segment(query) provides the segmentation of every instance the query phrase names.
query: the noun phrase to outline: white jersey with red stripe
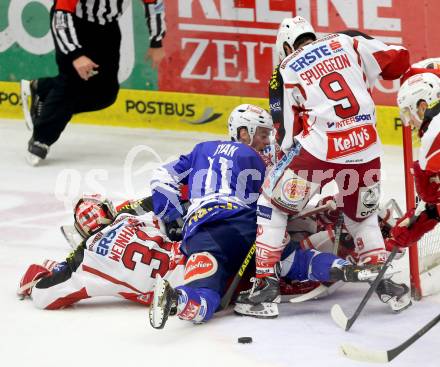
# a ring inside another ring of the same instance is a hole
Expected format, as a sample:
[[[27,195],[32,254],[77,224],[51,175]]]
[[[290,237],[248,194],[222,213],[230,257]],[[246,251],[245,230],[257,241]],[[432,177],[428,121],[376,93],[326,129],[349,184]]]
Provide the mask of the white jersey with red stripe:
[[[409,54],[405,48],[398,46],[388,46],[382,42],[356,31],[350,31],[345,33],[328,35],[299,49],[285,59],[279,67],[284,83],[284,117],[286,132],[281,148],[286,152],[293,144],[294,125],[302,123],[302,132],[294,137],[305,150],[320,160],[346,164],[355,164],[368,162],[380,156],[382,151],[381,143],[376,130],[376,119],[375,106],[370,92],[378,78],[390,80],[399,78],[409,67]]]
[[[83,260],[76,270],[63,282],[43,288],[36,286],[32,292],[32,298],[35,305],[40,308],[55,309],[66,306],[82,299],[99,296],[116,296],[144,304],[151,304],[156,275],[166,279],[171,283],[173,287],[183,284],[184,264],[184,259],[179,250],[179,243],[171,242],[159,228],[152,212],[138,216],[123,214],[119,215],[114,222],[87,240]]]
[[[432,120],[429,124],[428,128],[421,139],[421,143],[418,156],[419,162],[421,169],[437,173],[440,173],[440,114],[437,114]]]

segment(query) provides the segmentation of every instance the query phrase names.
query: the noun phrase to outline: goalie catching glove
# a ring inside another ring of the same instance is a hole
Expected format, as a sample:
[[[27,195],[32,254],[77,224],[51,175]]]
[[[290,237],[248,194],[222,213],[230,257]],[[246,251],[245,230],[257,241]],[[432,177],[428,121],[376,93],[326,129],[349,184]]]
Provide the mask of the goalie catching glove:
[[[98,194],[86,195],[79,199],[74,208],[74,225],[78,232],[85,238],[87,238],[101,230],[113,221],[116,215],[116,212],[111,201]]]
[[[408,247],[420,240],[422,236],[433,229],[437,225],[440,220],[438,205],[433,205],[427,204],[425,209],[416,219],[411,225],[410,220],[414,216],[415,210],[414,208],[409,211],[401,218],[397,221],[396,226],[392,228],[391,233],[392,238],[391,239],[394,244],[400,247]]]

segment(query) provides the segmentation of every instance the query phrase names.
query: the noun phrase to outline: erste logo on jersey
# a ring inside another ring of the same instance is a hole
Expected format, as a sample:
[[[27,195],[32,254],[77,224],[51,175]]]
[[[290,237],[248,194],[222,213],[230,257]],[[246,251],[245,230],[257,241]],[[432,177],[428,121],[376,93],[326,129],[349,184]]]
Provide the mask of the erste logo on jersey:
[[[327,132],[328,143],[327,156],[328,160],[336,159],[347,155],[354,154],[366,149],[377,142],[377,134],[373,125],[364,125],[342,131],[332,132]]]
[[[289,66],[291,68],[296,72],[298,72],[316,61],[325,57],[326,56],[331,56],[333,52],[331,52],[326,44],[316,47],[297,59],[292,62]]]
[[[207,252],[202,252],[191,255],[187,261],[185,267],[184,282],[185,284],[199,279],[206,278],[214,274],[217,270],[218,266],[217,261],[214,256]]]

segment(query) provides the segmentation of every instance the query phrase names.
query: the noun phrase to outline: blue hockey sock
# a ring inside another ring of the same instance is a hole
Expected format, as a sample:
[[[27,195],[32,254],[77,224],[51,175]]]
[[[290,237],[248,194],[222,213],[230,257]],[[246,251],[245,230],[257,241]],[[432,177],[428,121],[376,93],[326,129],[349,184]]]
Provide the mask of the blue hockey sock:
[[[176,288],[179,293],[178,306],[178,310],[177,314],[181,319],[188,320],[198,323],[205,322],[212,318],[213,314],[220,304],[220,295],[216,292],[207,288],[195,288],[188,286],[180,286]]]

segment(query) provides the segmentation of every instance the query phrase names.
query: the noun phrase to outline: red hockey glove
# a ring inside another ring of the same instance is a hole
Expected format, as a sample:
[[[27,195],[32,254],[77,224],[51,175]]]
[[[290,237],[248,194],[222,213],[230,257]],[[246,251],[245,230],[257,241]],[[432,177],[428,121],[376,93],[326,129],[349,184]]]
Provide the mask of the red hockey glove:
[[[391,232],[392,240],[394,240],[396,245],[400,247],[408,247],[413,244],[420,240],[421,237],[426,233],[432,230],[438,223],[438,219],[434,219],[428,214],[427,210],[423,211],[417,218],[415,222],[410,226],[410,219],[414,216],[415,210],[413,209],[408,211],[404,216],[397,221],[396,226],[392,228]]]
[[[51,271],[46,267],[41,265],[33,264],[29,266],[26,272],[23,276],[20,281],[19,288],[17,291],[17,295],[23,300],[26,296],[31,296],[32,289],[37,282],[42,278],[50,275]]]
[[[440,183],[436,182],[438,178],[437,174],[429,171],[422,170],[420,166],[418,161],[416,161],[413,166],[414,176],[416,189],[417,193],[421,199],[427,203],[433,204],[440,203]]]

